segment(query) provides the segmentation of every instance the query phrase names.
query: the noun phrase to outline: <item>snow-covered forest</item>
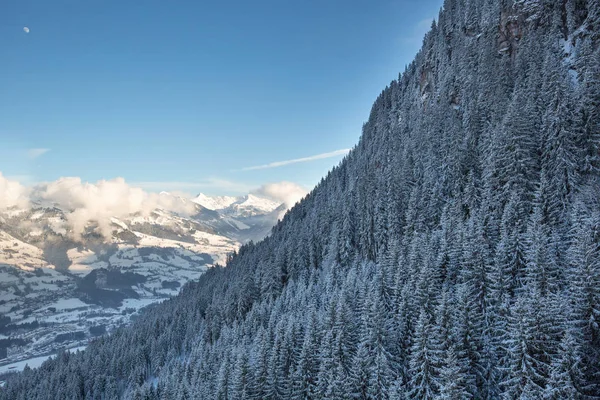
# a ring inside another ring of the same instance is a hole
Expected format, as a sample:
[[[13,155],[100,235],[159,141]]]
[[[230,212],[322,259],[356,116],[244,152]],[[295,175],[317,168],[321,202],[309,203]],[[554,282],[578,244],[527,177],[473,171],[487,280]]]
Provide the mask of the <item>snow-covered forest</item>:
[[[91,344],[83,353],[61,355],[38,368],[11,377],[0,391],[1,399],[571,399],[600,399],[600,0],[447,0],[414,62],[382,92],[374,104],[358,145],[304,200],[295,206],[262,242],[243,246],[223,268],[217,267],[183,289],[180,295],[148,310],[137,322]]]

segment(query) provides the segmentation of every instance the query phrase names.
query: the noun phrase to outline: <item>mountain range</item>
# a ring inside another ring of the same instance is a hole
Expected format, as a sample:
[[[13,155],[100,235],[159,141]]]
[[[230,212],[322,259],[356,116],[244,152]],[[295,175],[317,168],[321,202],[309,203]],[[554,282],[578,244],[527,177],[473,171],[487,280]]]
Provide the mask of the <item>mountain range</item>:
[[[286,206],[254,195],[227,198],[228,204],[220,208],[214,205],[223,204],[223,198],[202,195],[190,200],[162,192],[161,197],[173,197],[172,201],[192,204],[193,212],[184,215],[164,209],[155,209],[146,214],[136,213],[127,216],[107,217],[109,221],[88,221],[84,233],[77,237],[73,236],[69,221],[72,210],[62,208],[58,205],[35,201],[25,208],[13,208],[0,212],[0,334],[0,371],[10,371],[54,353],[59,349],[84,346],[91,338],[129,322],[142,307],[175,295],[185,283],[198,277],[208,268],[225,263],[228,255],[236,251],[241,244],[264,237],[275,223]],[[100,224],[110,226],[110,236],[106,238],[98,228]]]

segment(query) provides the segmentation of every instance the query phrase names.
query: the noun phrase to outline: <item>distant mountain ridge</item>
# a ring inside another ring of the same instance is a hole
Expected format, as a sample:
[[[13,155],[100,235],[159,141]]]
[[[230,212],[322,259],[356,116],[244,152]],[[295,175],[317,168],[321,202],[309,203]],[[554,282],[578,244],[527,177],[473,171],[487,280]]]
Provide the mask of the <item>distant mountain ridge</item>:
[[[222,196],[210,197],[201,193],[196,197],[192,201],[210,210],[220,211],[220,213],[234,217],[250,217],[267,214],[275,210],[283,205],[283,203],[279,203],[269,199],[250,194],[243,196],[236,197]]]
[[[0,335],[6,335],[5,343],[0,338],[0,355],[7,351],[7,359],[0,358],[0,372],[3,364],[43,356],[62,346],[77,347],[84,345],[98,331],[110,331],[123,324],[142,307],[176,294],[182,286],[216,264],[225,264],[227,257],[248,240],[261,240],[278,220],[277,203],[251,195],[234,198],[204,198],[211,209],[188,199],[162,191],[160,195],[165,204],[182,203],[184,213],[158,208],[146,213],[137,212],[126,216],[105,216],[106,221],[88,221],[81,235],[74,235],[70,222],[71,210],[41,199],[33,199],[29,207],[0,211],[0,314],[10,319],[9,329],[0,327]],[[101,283],[96,276],[110,276],[108,283]],[[56,335],[69,339],[54,341]],[[103,315],[89,320],[88,315]],[[34,320],[36,325],[27,325]]]
[[[210,210],[220,210],[224,209],[228,207],[239,199],[238,197],[226,196],[208,196],[201,193],[196,197],[191,200]]]

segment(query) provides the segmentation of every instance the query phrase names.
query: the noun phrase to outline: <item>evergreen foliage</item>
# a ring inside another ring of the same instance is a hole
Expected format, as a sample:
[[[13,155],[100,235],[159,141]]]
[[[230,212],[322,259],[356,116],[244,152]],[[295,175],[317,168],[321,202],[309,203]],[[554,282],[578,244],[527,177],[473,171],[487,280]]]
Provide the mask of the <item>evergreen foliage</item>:
[[[304,200],[294,207],[262,242],[243,246],[224,268],[216,267],[183,288],[179,296],[152,307],[133,325],[96,340],[83,353],[63,354],[35,369],[10,376],[0,392],[0,399],[411,399],[600,399],[600,6],[598,0],[447,0],[415,60],[376,99],[358,145]]]

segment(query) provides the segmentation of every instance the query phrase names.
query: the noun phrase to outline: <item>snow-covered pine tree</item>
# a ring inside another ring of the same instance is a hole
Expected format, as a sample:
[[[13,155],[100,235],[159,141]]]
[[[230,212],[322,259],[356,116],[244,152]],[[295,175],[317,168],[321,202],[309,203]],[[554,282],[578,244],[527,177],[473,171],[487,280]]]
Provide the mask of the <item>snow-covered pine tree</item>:
[[[153,397],[163,399],[210,398],[289,399],[293,398],[390,399],[464,398],[595,399],[600,391],[600,65],[600,2],[596,0],[446,0],[414,61],[376,99],[356,147],[259,243],[247,243],[221,267],[210,268],[199,280],[183,287],[179,295],[142,313],[132,326],[95,341],[81,354],[63,354],[38,367],[7,378],[0,399],[88,398]]]

